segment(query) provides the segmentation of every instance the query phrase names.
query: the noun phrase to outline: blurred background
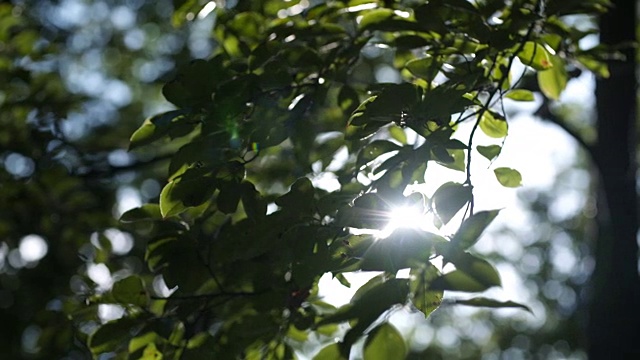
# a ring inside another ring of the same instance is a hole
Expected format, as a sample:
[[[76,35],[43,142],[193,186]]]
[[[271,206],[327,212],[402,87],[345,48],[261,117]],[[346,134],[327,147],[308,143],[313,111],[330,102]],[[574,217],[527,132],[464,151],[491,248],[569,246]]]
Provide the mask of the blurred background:
[[[85,306],[77,297],[98,288],[108,289],[115,280],[132,273],[148,272],[144,263],[144,244],[135,241],[136,236],[120,229],[117,219],[124,211],[156,199],[165,181],[166,156],[151,149],[127,153],[128,138],[146,117],[170,108],[159,92],[163,82],[171,78],[176,66],[196,58],[207,58],[217,46],[209,35],[216,19],[210,7],[190,16],[182,27],[172,25],[173,2],[169,0],[103,0],[15,1],[0,3],[0,325],[0,359],[83,359],[90,357],[81,340],[94,330],[97,322],[122,316],[122,310],[108,304],[85,308],[98,317],[75,327],[62,311]],[[524,186],[514,191],[498,187],[494,177],[475,181],[482,197],[476,200],[479,208],[507,207],[473,250],[487,256],[497,265],[506,286],[488,295],[521,302],[532,308],[533,314],[518,310],[481,310],[444,305],[427,319],[405,310],[393,315],[393,322],[406,336],[417,358],[468,359],[585,359],[586,283],[595,266],[591,251],[596,231],[593,220],[597,212],[589,157],[570,136],[547,119],[560,118],[588,138],[594,124],[594,79],[591,75],[575,73],[562,100],[545,107],[549,113],[535,114],[544,100],[538,98],[529,106],[507,105],[510,115],[510,132],[500,164],[516,166],[523,175]],[[388,49],[365,47],[355,75],[381,82],[400,81],[400,74],[391,66],[394,54]],[[330,303],[348,302],[348,291],[326,283],[322,290]],[[453,174],[441,169],[432,169],[436,187]],[[575,18],[587,28],[595,27],[594,18]],[[476,163],[475,174],[487,173],[488,163]],[[162,280],[153,284],[162,290]]]

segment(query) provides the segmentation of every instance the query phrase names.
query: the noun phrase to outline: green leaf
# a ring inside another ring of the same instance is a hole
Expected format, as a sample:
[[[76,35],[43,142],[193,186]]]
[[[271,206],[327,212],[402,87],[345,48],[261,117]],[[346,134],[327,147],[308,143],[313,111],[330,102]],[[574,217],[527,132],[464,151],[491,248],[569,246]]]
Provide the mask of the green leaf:
[[[453,170],[460,171],[464,172],[466,170],[465,163],[466,158],[465,153],[462,149],[444,149],[440,146],[436,145],[432,150],[434,156],[439,164],[445,167]],[[436,151],[442,151],[439,155]]]
[[[478,307],[501,308],[520,308],[525,310],[533,314],[532,310],[528,306],[512,301],[508,301],[504,302],[491,299],[483,297],[474,297],[476,298],[466,299],[467,300],[458,299],[454,301],[454,304],[460,305],[464,305]]]
[[[156,343],[149,343],[145,348],[142,357],[138,360],[161,360],[163,359],[163,355],[157,348],[155,344]]]
[[[502,147],[498,145],[494,145],[484,146],[478,145],[476,148],[479,153],[486,158],[491,161],[495,159],[501,152],[502,151]]]
[[[432,282],[432,289],[445,290],[466,291],[470,292],[481,291],[493,286],[500,286],[501,282],[499,274],[493,265],[486,261],[468,253],[460,251],[457,247],[449,246],[447,251],[443,254],[443,260],[454,264],[457,269],[436,279]]]
[[[155,115],[145,120],[143,124],[131,135],[129,149],[131,150],[141,146],[149,144],[169,134],[170,131],[177,127],[186,127],[187,129],[191,129],[195,126],[179,121],[184,118],[185,110],[174,110]]]
[[[401,150],[401,146],[386,140],[376,140],[365,146],[359,153],[356,165],[359,169],[364,165],[365,165],[372,161],[376,160],[380,155],[393,151]]]
[[[366,29],[382,22],[392,17],[394,13],[392,9],[382,8],[367,11],[363,16],[358,25],[361,32]]]
[[[537,78],[539,86],[543,94],[548,98],[554,100],[559,100],[561,93],[566,87],[568,80],[568,75],[565,68],[563,60],[557,56],[552,56],[551,60],[553,64],[552,68],[542,71],[537,72]]]
[[[391,137],[403,145],[407,145],[407,136],[403,128],[393,125],[395,126],[390,126],[388,130]]]
[[[415,268],[411,270],[411,281],[410,286],[412,297],[412,304],[423,313],[427,318],[434,310],[438,308],[442,301],[443,297],[443,291],[440,291],[431,289],[431,282],[440,275],[439,271],[432,263],[427,263],[426,268]]]
[[[144,286],[142,279],[137,276],[130,276],[114,283],[112,290],[112,295],[117,302],[121,304],[130,304],[142,307],[146,306],[149,300],[149,296]]]
[[[202,204],[210,199],[215,189],[215,178],[205,169],[193,168],[168,183],[161,192],[159,203],[161,213],[163,218],[179,214],[185,211],[190,207],[194,207]]]
[[[291,186],[291,190],[287,193],[276,199],[275,203],[279,206],[283,207],[283,210],[292,215],[299,216],[304,216],[310,214],[312,211],[314,203],[314,198],[315,190],[310,180],[305,177],[301,177]]]
[[[404,359],[407,354],[407,347],[403,338],[397,329],[392,325],[388,323],[385,323],[372,330],[365,341],[364,350],[364,360],[376,360],[399,359]]]
[[[427,56],[420,59],[415,59],[408,62],[405,66],[409,72],[415,76],[430,82],[433,80],[440,70],[440,64],[434,60],[433,56]]]
[[[594,73],[598,76],[604,78],[609,78],[610,74],[607,64],[604,62],[597,60],[590,56],[582,55],[578,55],[577,60],[586,68]]]
[[[109,322],[99,327],[89,338],[88,343],[89,347],[94,355],[116,351],[120,348],[125,347],[132,335],[132,329],[138,325],[138,319],[126,317]]]
[[[388,237],[374,242],[365,253],[362,258],[361,269],[367,271],[381,271],[396,272],[397,270],[414,266],[428,262],[429,258],[432,253],[433,243],[446,240],[438,235],[414,229],[402,228],[396,230]]]
[[[435,279],[431,284],[431,289],[436,290],[462,291],[463,292],[481,292],[491,287],[484,284],[466,273],[458,270],[455,270]]]
[[[371,323],[381,314],[395,304],[403,304],[407,299],[408,292],[409,288],[407,279],[391,279],[383,282],[381,276],[371,280],[367,287],[362,291],[357,291],[350,303],[340,308],[336,312],[325,317],[315,325],[320,326],[333,323],[339,323],[355,319]],[[361,330],[365,331],[366,327]]]
[[[340,90],[338,97],[338,104],[345,114],[351,114],[359,107],[360,103],[358,94],[352,87],[344,85]]]
[[[484,211],[478,212],[465,220],[451,241],[452,244],[464,250],[470,247],[476,243],[485,229],[495,218],[498,214],[500,210],[492,210],[490,211]]]
[[[140,207],[129,210],[120,216],[120,221],[124,223],[128,223],[142,221],[149,221],[158,220],[162,219],[160,208],[158,204],[145,204]]]
[[[551,56],[544,46],[535,42],[531,41],[527,41],[521,51],[517,55],[523,64],[530,66],[539,71],[548,69],[552,67],[553,65],[550,59]]]
[[[522,177],[520,173],[516,170],[511,168],[502,167],[494,170],[495,175],[497,179],[503,186],[513,188],[518,187],[522,185]]]
[[[495,138],[501,138],[505,137],[508,133],[508,125],[505,119],[500,115],[496,113],[489,111],[484,111],[480,120],[479,126],[484,133],[490,137]]]
[[[346,360],[349,358],[342,355],[340,347],[338,343],[333,343],[321,349],[313,358],[313,360]]]
[[[523,101],[527,102],[530,101],[534,101],[534,95],[531,91],[523,89],[515,89],[510,91],[504,96],[507,98],[517,101]],[[548,71],[550,70],[545,70]]]
[[[455,215],[461,209],[472,199],[472,191],[470,186],[453,182],[447,182],[439,187],[434,194],[431,200],[433,208],[440,219],[444,224],[448,223]]]

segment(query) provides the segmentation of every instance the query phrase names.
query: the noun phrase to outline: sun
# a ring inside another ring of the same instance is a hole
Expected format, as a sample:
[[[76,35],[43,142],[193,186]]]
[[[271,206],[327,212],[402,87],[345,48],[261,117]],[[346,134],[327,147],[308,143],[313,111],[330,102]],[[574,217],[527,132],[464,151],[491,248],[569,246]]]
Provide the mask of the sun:
[[[419,206],[400,206],[394,207],[388,213],[389,221],[381,232],[379,236],[381,239],[387,237],[396,230],[401,228],[424,229],[428,219],[423,207]]]

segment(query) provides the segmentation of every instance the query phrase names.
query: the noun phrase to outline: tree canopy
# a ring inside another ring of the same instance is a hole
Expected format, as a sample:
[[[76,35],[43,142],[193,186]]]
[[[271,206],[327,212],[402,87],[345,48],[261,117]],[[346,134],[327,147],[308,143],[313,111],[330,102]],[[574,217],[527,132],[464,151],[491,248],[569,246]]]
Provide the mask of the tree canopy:
[[[527,305],[472,295],[501,284],[500,275],[490,261],[469,250],[500,212],[476,203],[471,163],[483,158],[493,162],[499,156],[511,122],[504,101],[558,100],[568,81],[584,69],[606,78],[609,71],[603,62],[610,53],[604,46],[585,48],[583,40],[594,33],[570,21],[572,15],[593,15],[605,12],[608,1],[491,1],[263,1],[227,2],[175,1],[170,23],[180,31],[195,18],[212,17],[212,53],[191,61],[184,54],[175,57],[178,65],[162,83],[161,94],[174,107],[148,117],[136,130],[129,130],[128,156],[141,161],[117,167],[83,157],[79,150],[73,165],[58,151],[77,151],[77,145],[61,141],[55,119],[85,99],[62,98],[58,77],[10,62],[17,56],[37,62],[36,43],[12,35],[24,22],[9,5],[2,8],[3,38],[17,54],[7,53],[4,70],[9,74],[2,105],[14,112],[0,119],[10,127],[20,118],[48,128],[30,133],[51,138],[46,151],[29,145],[29,135],[1,139],[13,152],[4,157],[7,178],[30,178],[25,166],[37,167],[41,193],[0,193],[17,210],[24,196],[36,197],[43,205],[2,219],[7,237],[18,238],[9,222],[44,219],[32,233],[82,244],[88,227],[92,246],[79,251],[91,264],[108,263],[115,282],[106,286],[93,285],[77,272],[78,260],[60,261],[67,277],[58,286],[63,294],[69,278],[76,295],[56,302],[57,312],[41,322],[64,322],[64,331],[51,327],[46,335],[51,344],[80,341],[94,357],[160,359],[238,358],[259,359],[289,359],[312,341],[318,348],[313,359],[348,359],[354,344],[365,337],[362,353],[365,359],[401,358],[410,354],[401,333],[385,319],[392,310],[406,306],[428,315],[442,304],[444,291],[470,293],[453,303],[469,306],[529,310]],[[145,204],[112,218],[115,199],[101,180],[138,166],[156,166],[164,172],[160,191]],[[380,272],[357,291],[349,303],[336,309],[319,297],[318,281],[326,272],[350,287],[344,274],[357,271]],[[433,195],[421,191],[420,184],[440,180],[424,178],[430,166],[442,166],[464,174],[464,181],[439,183]],[[382,235],[393,214],[408,206],[422,214],[422,222]],[[489,168],[503,187],[520,187],[523,178],[515,168]],[[134,256],[118,263],[110,235],[135,243]],[[107,303],[122,311],[114,320],[101,321],[99,308]],[[88,138],[82,149],[100,148],[98,136]],[[55,217],[31,212],[50,211],[50,203],[61,207]],[[65,187],[52,193],[69,198],[52,199],[43,194],[53,187]],[[457,130],[470,126],[469,137],[459,139]],[[10,155],[28,165],[8,165]],[[475,143],[481,132],[490,142]],[[140,109],[126,109],[131,114],[142,115]],[[453,269],[445,271],[434,259]],[[408,277],[397,273],[409,268]]]

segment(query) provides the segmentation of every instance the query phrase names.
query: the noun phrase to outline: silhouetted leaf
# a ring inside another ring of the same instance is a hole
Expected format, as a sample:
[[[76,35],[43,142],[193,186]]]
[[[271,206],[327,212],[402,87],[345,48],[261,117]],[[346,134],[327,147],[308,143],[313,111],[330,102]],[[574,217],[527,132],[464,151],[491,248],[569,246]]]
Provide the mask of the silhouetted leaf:
[[[467,204],[472,199],[472,191],[470,186],[452,182],[447,182],[439,187],[434,194],[432,198],[432,206],[439,217],[444,224],[448,223],[455,214]]]
[[[464,305],[476,307],[504,308],[520,308],[525,310],[533,314],[532,310],[527,306],[516,302],[510,301],[499,301],[483,297],[477,297],[475,298],[467,299],[465,300],[461,299],[457,299],[452,303],[459,305]]]
[[[476,213],[464,221],[451,241],[452,244],[459,247],[464,250],[470,247],[476,243],[480,237],[482,233],[498,214],[500,210],[493,210],[489,211],[482,211]]]
[[[130,276],[114,283],[112,290],[112,294],[114,298],[118,303],[135,305],[143,307],[149,302],[149,296],[140,277],[134,276]]]

